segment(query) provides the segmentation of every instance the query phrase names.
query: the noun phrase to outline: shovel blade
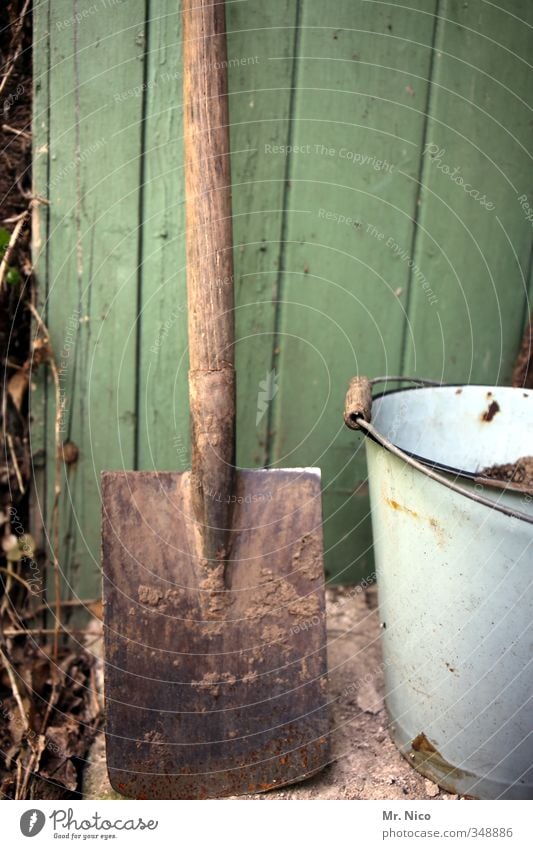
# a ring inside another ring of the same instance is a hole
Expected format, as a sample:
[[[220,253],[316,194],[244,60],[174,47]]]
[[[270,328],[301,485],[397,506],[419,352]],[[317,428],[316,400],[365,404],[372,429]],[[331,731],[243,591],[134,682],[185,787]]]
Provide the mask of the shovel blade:
[[[210,564],[201,558],[201,532],[191,511],[191,473],[108,472],[102,475],[106,733],[107,766],[112,786],[121,794],[135,798],[209,798],[260,792],[304,779],[327,765],[329,755],[325,610],[320,479],[315,470],[252,470],[237,472],[229,557],[224,566]]]

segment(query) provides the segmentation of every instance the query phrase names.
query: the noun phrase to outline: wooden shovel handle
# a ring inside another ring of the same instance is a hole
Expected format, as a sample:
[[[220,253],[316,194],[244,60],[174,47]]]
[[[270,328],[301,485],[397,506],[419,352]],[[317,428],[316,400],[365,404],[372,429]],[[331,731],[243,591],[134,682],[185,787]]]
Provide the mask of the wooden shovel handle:
[[[183,8],[184,114],[185,172],[187,235],[187,279],[189,310],[189,345],[191,369],[212,371],[230,367],[234,365],[233,277],[230,158],[229,153],[229,126],[224,2],[209,0],[184,0],[192,6]]]
[[[202,524],[207,558],[226,556],[225,531],[229,526],[235,447],[234,305],[231,200],[225,11],[223,0],[185,0],[182,16],[184,79],[183,96],[186,205],[188,322],[190,367],[189,382],[192,434],[192,476],[197,518]]]

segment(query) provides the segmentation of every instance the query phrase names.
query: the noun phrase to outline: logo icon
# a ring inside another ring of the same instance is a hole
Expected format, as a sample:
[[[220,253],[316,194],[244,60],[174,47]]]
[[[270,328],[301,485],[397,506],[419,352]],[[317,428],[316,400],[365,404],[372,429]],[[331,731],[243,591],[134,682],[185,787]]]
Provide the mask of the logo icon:
[[[20,828],[23,835],[27,837],[33,837],[40,833],[44,826],[46,821],[46,818],[43,812],[37,809],[30,809],[22,814],[20,821]]]
[[[259,425],[268,409],[270,403],[278,392],[277,375],[276,370],[274,369],[269,373],[267,372],[265,379],[259,382],[259,390],[257,400],[256,427]]]

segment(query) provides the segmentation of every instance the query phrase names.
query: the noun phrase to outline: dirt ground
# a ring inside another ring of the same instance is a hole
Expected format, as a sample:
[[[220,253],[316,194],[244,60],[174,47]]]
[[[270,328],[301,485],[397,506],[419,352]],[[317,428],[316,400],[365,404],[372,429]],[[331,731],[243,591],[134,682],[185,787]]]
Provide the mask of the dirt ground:
[[[383,702],[383,682],[377,610],[377,596],[375,587],[365,590],[360,587],[328,589],[327,598],[328,630],[328,655],[330,675],[330,698],[332,702],[332,763],[318,776],[300,784],[267,793],[244,797],[267,801],[277,799],[299,800],[314,799],[454,799],[459,798],[439,790],[438,786],[415,772],[395,748],[388,735],[386,714]],[[121,798],[110,787],[106,773],[103,733],[99,733],[90,753],[82,789],[84,798],[101,799]]]

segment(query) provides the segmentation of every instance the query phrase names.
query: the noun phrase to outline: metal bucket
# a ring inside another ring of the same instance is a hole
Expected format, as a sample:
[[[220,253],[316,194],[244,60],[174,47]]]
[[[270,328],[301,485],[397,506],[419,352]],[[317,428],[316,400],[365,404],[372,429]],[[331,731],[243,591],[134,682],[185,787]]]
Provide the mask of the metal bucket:
[[[386,702],[395,743],[416,769],[449,791],[486,799],[533,799],[533,525],[454,492],[406,463],[369,437],[366,441],[386,688]],[[398,447],[443,471],[448,478],[506,508],[533,516],[533,498],[525,493],[513,493],[474,482],[478,471],[495,464],[513,463],[520,457],[533,454],[533,392],[510,388],[475,386],[446,386],[393,391],[372,400],[372,426]]]

